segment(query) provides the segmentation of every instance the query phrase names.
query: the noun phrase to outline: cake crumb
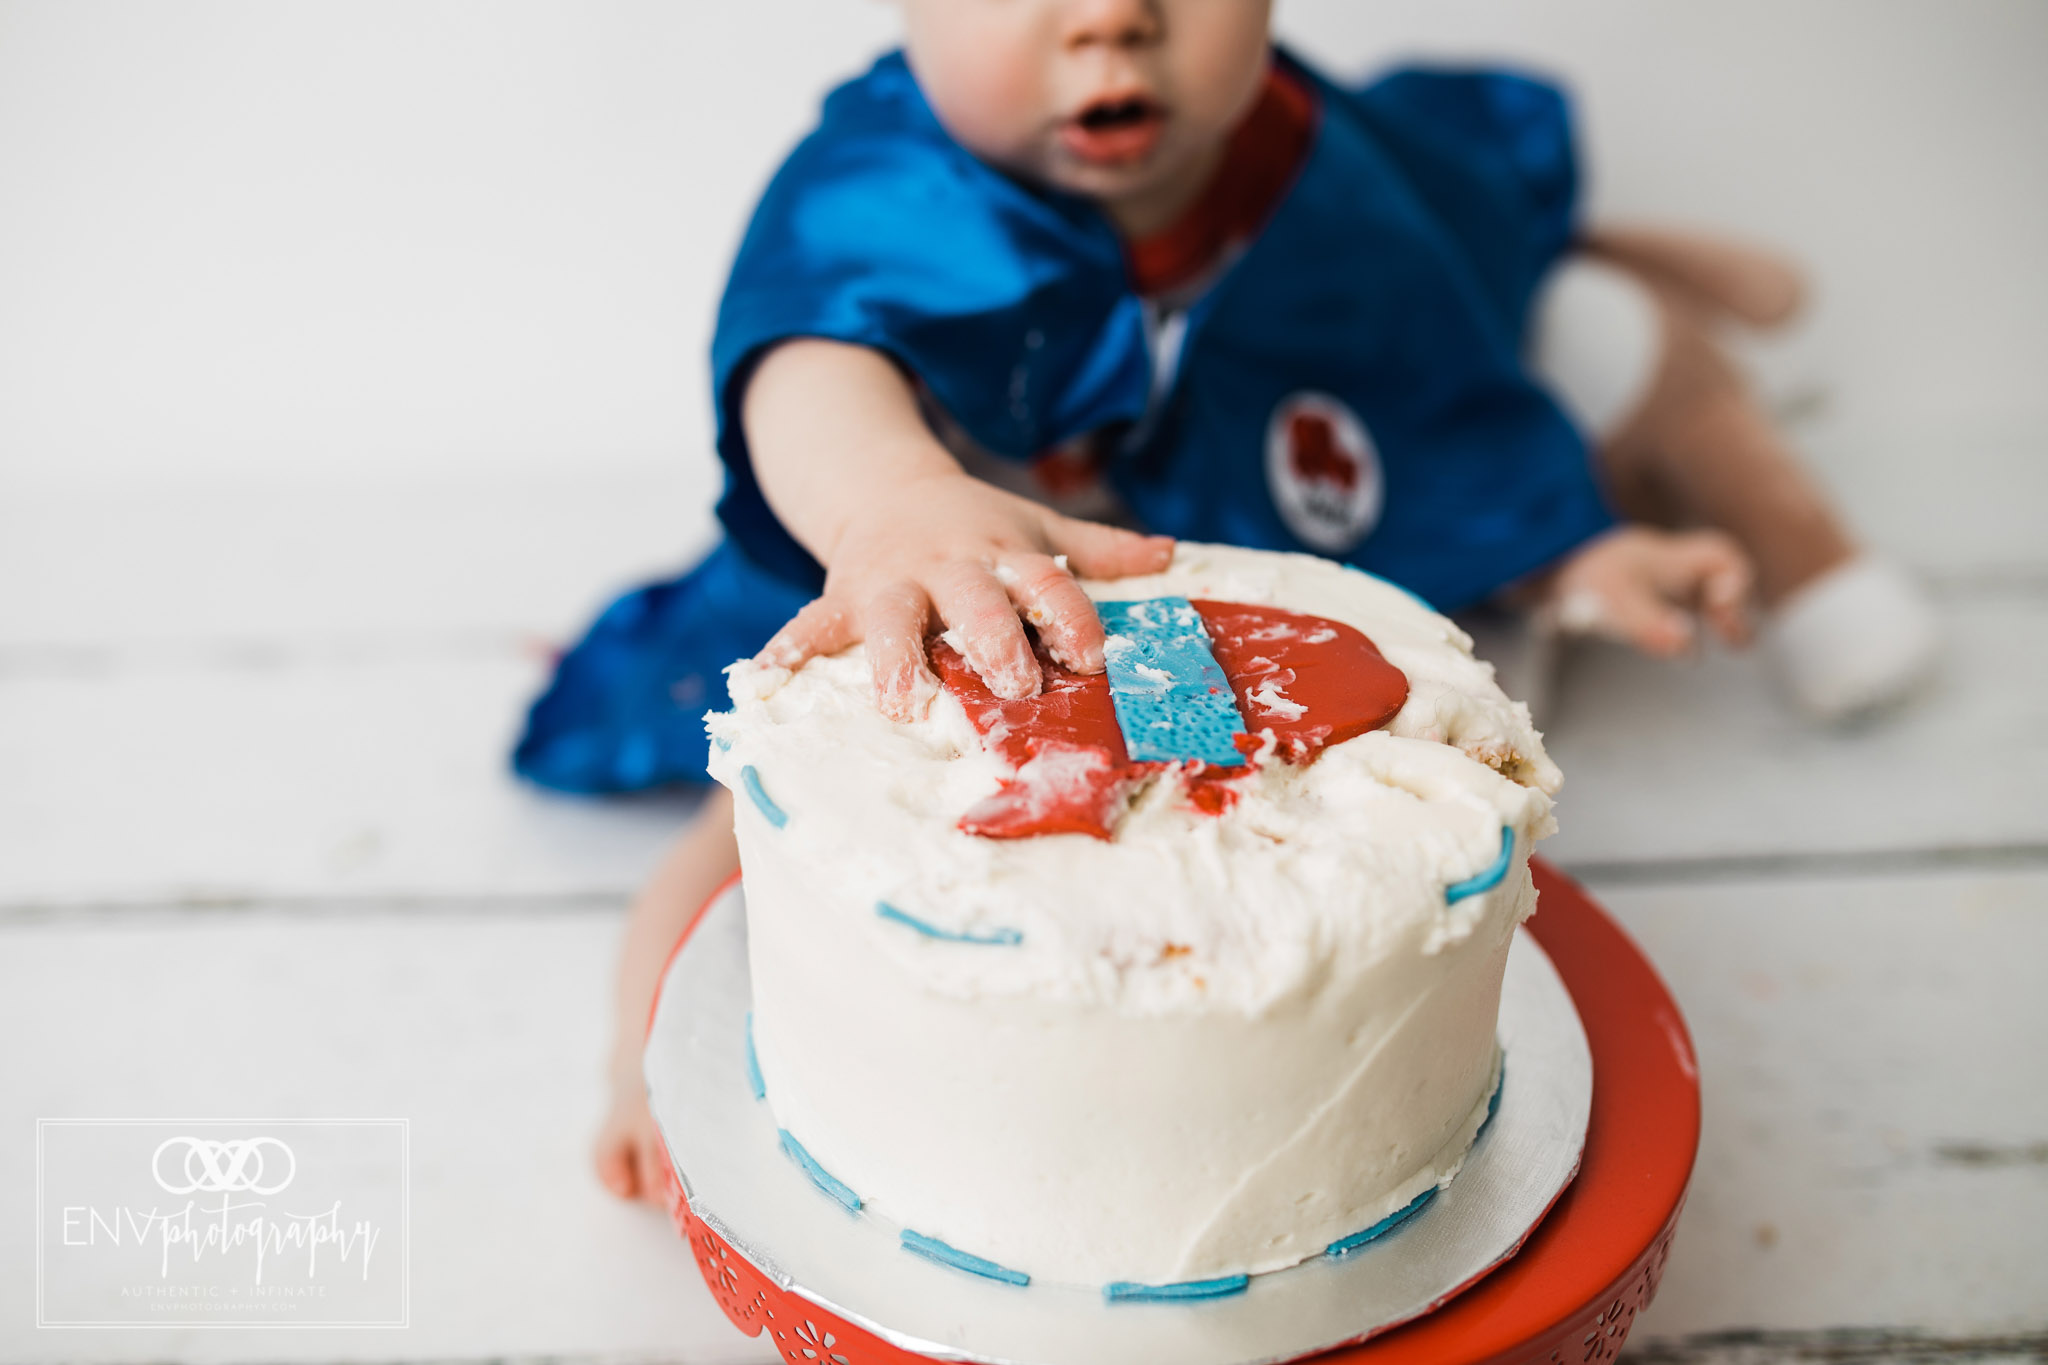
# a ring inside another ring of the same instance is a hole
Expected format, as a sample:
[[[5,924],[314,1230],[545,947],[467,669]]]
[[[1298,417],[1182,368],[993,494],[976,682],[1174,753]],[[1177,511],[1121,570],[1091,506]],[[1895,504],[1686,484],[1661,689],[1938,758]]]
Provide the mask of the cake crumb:
[[[1459,747],[1463,752],[1517,784],[1527,787],[1535,786],[1533,768],[1522,754],[1512,746],[1497,740],[1467,742]]]

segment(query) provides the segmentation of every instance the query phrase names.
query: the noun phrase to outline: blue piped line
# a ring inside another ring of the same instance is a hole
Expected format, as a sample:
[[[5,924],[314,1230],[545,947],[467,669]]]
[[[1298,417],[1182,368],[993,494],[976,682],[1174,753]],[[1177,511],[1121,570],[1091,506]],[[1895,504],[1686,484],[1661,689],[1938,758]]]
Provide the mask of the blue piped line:
[[[1117,1282],[1104,1286],[1104,1298],[1110,1302],[1177,1302],[1221,1298],[1244,1292],[1250,1283],[1249,1274],[1240,1274],[1210,1279],[1158,1285],[1151,1285],[1129,1282]]]
[[[983,933],[975,933],[946,930],[909,914],[884,901],[877,901],[876,912],[882,918],[908,927],[926,937],[944,941],[983,945],[1015,945],[1022,941],[1022,932],[1009,928],[999,928]]]
[[[903,1249],[926,1259],[985,1278],[1019,1286],[1029,1285],[1031,1277],[1026,1273],[1007,1268],[985,1259],[959,1250],[943,1242],[904,1228],[900,1235],[900,1244]]]
[[[1438,1194],[1438,1187],[1430,1187],[1401,1209],[1363,1230],[1332,1243],[1326,1249],[1326,1256],[1341,1258],[1387,1235],[1420,1213]]]
[[[766,1087],[759,1065],[753,1037],[752,1024],[752,1015],[749,1011],[745,1017],[745,1054],[746,1074],[753,1097],[757,1100],[765,1099]]]
[[[1503,826],[1501,832],[1501,847],[1498,857],[1492,865],[1470,878],[1448,885],[1445,889],[1446,904],[1453,904],[1468,897],[1486,892],[1499,885],[1504,878],[1511,862],[1515,844],[1514,831],[1510,826]]]
[[[1432,614],[1440,614],[1435,606],[1428,600],[1413,590],[1380,575],[1365,573],[1366,577],[1370,578],[1395,590]],[[1366,571],[1355,570],[1362,573]]]
[[[821,1191],[851,1212],[858,1212],[862,1206],[862,1200],[852,1189],[823,1169],[795,1137],[785,1129],[778,1129],[778,1139],[783,1150]]]
[[[744,765],[741,771],[742,783],[748,795],[760,812],[774,827],[781,828],[787,825],[788,815],[769,798],[762,786],[757,769],[752,765]]]
[[[1503,1061],[1500,1074],[1488,1102],[1486,1114],[1474,1137],[1475,1143],[1487,1131],[1499,1110],[1505,1078],[1505,1066]]]

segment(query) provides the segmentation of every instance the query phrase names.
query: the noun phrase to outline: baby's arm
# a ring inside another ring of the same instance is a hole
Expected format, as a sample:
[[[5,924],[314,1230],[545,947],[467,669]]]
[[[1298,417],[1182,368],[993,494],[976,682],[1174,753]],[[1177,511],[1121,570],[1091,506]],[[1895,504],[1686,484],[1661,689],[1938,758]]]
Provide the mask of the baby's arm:
[[[1746,645],[1750,634],[1748,607],[1754,574],[1748,557],[1731,538],[1717,531],[1670,532],[1638,524],[1624,524],[1586,543],[1562,561],[1536,588],[1563,628],[1573,633],[1606,635],[1661,658],[1689,651],[1697,641],[1697,620],[1703,619],[1725,643]]]
[[[999,697],[1020,698],[1037,693],[1042,680],[1019,617],[1037,626],[1052,657],[1077,672],[1101,672],[1103,637],[1097,615],[1067,569],[1095,578],[1163,571],[1174,542],[1066,517],[970,477],[929,432],[908,379],[884,356],[867,348],[813,338],[782,343],[760,361],[748,383],[741,414],[757,478],[770,507],[796,540],[827,568],[824,594],[801,611],[762,651],[762,660],[787,667],[865,639],[879,703],[898,721],[919,718],[938,686],[925,658],[924,641],[934,617],[956,633],[967,661]]]

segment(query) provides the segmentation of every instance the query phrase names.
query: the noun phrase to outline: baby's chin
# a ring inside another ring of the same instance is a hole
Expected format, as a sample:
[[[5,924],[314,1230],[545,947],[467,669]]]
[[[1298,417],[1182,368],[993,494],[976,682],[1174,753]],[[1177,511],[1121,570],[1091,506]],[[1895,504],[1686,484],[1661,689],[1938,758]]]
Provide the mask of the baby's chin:
[[[1140,160],[1112,163],[1082,160],[1056,145],[1042,153],[1025,172],[1028,177],[1056,191],[1095,200],[1115,216],[1120,208],[1141,208],[1167,194],[1187,175],[1193,158],[1182,149],[1162,146]]]

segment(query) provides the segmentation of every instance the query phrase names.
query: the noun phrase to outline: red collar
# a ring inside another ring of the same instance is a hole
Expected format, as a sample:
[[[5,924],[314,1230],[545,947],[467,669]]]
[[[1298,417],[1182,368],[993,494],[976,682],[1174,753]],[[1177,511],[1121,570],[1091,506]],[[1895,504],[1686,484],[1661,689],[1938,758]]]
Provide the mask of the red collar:
[[[1194,283],[1220,263],[1230,251],[1256,235],[1290,186],[1312,143],[1319,108],[1315,93],[1300,77],[1274,63],[1256,103],[1231,136],[1222,161],[1204,190],[1179,218],[1160,231],[1125,242],[1127,265],[1135,288],[1146,297],[1167,294]]]

